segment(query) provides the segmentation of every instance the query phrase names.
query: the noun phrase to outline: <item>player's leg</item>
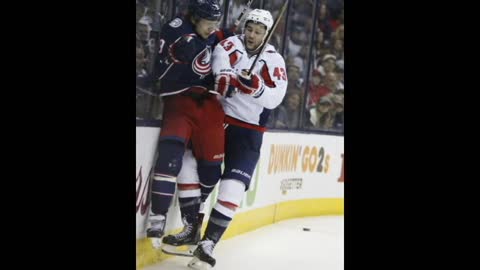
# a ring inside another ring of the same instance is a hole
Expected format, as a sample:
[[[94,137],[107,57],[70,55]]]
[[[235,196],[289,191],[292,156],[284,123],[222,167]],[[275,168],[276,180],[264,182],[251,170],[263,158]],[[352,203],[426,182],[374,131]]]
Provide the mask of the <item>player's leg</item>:
[[[190,124],[188,114],[185,112],[188,104],[184,97],[170,97],[165,99],[165,103],[162,126],[157,150],[158,154],[154,168],[154,172],[151,190],[151,212],[149,218],[150,225],[147,229],[147,237],[154,238],[160,238],[163,236],[166,222],[166,216],[175,192],[177,177],[181,169],[183,156],[185,149],[185,144],[190,138],[192,128]]]
[[[203,117],[199,121],[199,131],[192,136],[192,142],[194,145],[194,153],[198,162],[198,172],[200,180],[201,190],[201,199],[203,204],[220,179],[221,175],[221,166],[224,156],[225,140],[224,117],[225,117],[223,109],[220,103],[213,94],[203,102],[205,103]]]
[[[257,131],[230,125],[226,131],[226,142],[225,169],[220,183],[218,199],[212,210],[204,236],[194,254],[196,258],[190,263],[190,267],[194,268],[203,262],[209,264],[212,268],[215,264],[215,260],[212,255],[213,250],[215,246],[220,240],[233,218],[236,210],[239,206],[244,196],[244,192],[248,189],[255,168],[259,158],[263,134]],[[196,268],[201,269],[201,266]]]
[[[184,156],[184,166],[178,179],[179,196],[180,208],[184,225],[184,229],[180,234],[169,236],[164,238],[163,243],[175,247],[174,249],[169,249],[166,245],[164,251],[171,254],[191,256],[188,250],[185,252],[176,248],[177,246],[196,244],[198,241],[203,218],[203,213],[198,214],[202,205],[208,195],[208,188],[213,186],[219,181],[221,174],[221,164],[223,160],[224,149],[223,110],[218,102],[207,99],[201,107],[203,112],[201,117],[193,118],[195,120],[191,138],[192,145],[192,149],[196,159],[189,153]],[[201,194],[201,188],[204,192],[203,201]],[[202,189],[199,183],[203,184]]]
[[[184,227],[180,233],[164,237],[162,241],[164,245],[162,248],[163,252],[173,255],[188,256],[192,256],[193,251],[200,240],[200,232],[203,216],[198,216],[200,201],[200,188],[199,179],[197,171],[197,163],[190,149],[188,149],[184,155],[182,168],[177,178],[178,196],[182,220]],[[177,248],[181,246],[187,246],[187,249],[183,248]]]

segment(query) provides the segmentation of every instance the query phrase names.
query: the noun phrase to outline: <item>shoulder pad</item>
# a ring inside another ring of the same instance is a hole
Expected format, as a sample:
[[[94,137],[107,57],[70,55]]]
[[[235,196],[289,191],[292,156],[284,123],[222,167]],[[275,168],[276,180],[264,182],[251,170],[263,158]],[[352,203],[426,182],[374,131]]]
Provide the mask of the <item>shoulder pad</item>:
[[[169,25],[173,28],[177,28],[182,25],[183,21],[179,18],[176,18],[170,22]]]

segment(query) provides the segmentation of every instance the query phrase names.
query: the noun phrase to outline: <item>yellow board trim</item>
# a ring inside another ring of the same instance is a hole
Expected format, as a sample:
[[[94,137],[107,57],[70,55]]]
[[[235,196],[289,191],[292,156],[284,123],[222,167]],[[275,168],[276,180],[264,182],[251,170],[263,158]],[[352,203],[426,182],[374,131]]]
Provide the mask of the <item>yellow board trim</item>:
[[[273,205],[267,206],[236,214],[222,238],[224,240],[256,229],[283,220],[310,216],[331,215],[344,215],[344,198],[317,198],[315,199],[306,199],[281,202]],[[144,238],[137,240],[136,263],[138,269],[162,261],[172,256],[163,253],[159,250],[154,249],[150,239]],[[178,233],[181,228],[166,233],[171,234]],[[206,219],[202,228],[202,233],[206,230]]]

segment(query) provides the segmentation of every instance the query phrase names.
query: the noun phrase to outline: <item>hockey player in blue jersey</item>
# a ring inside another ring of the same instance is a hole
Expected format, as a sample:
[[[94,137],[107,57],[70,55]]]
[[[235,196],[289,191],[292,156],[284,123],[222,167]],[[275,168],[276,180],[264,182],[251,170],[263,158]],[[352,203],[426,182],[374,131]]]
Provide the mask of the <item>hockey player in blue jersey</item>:
[[[205,182],[217,182],[221,175],[221,165],[224,154],[224,112],[218,97],[226,93],[214,91],[214,78],[212,74],[211,60],[212,50],[221,38],[215,31],[222,16],[221,9],[218,0],[192,0],[189,5],[189,9],[186,17],[178,17],[163,26],[159,40],[159,50],[153,74],[149,74],[141,83],[150,84],[160,81],[160,94],[164,102],[163,120],[158,145],[158,155],[154,168],[153,182],[151,188],[151,210],[149,218],[149,223],[146,233],[148,238],[161,238],[164,233],[167,212],[176,189],[176,180],[182,166],[182,161],[186,146],[191,144],[198,163],[198,173]],[[195,188],[187,184],[179,184],[180,202],[181,211],[197,213],[199,206],[199,198],[182,196],[194,194],[200,195]],[[183,215],[186,223],[193,224],[195,231],[198,227],[197,214],[192,215]]]
[[[187,166],[194,163],[198,171],[194,171],[194,177],[182,175],[177,175],[177,181],[178,195],[182,220],[184,227],[183,231],[178,234],[164,237],[161,244],[155,238],[153,242],[156,248],[162,246],[162,250],[166,253],[178,253],[177,247],[185,245],[191,247],[182,253],[191,256],[199,241],[203,214],[197,215],[199,209],[221,177],[221,171],[216,163],[208,162],[202,152],[207,152],[212,146],[217,147],[224,144],[224,140],[221,140],[219,132],[218,111],[215,116],[211,110],[206,110],[203,115],[204,119],[201,134],[211,134],[208,138],[202,136],[202,146],[193,145],[193,151],[195,155],[189,150],[180,163]],[[160,238],[162,230],[153,228],[163,228],[165,224],[165,219],[171,196],[176,189],[172,181],[165,181],[164,175],[156,175],[158,180],[154,182],[155,186],[152,190],[152,198],[163,199],[164,205],[152,203],[151,223],[159,225],[147,228],[147,237]],[[227,37],[233,36],[240,21],[253,1],[247,3],[232,27],[228,29],[222,29],[215,32],[213,45]],[[199,13],[196,15],[208,14],[208,10],[214,10],[218,5],[211,1],[194,1],[190,7],[190,14]],[[225,88],[212,85],[214,80],[211,73],[204,78],[204,82],[213,88],[212,92],[222,96],[231,95],[234,89],[230,87]],[[182,67],[169,64],[167,60],[165,65],[161,66],[159,75],[164,82],[167,77],[162,78],[161,72],[167,72],[171,68],[178,68]],[[166,31],[172,32],[170,28],[180,28],[183,23],[179,17],[170,23]],[[196,63],[191,64],[193,71],[198,70]],[[176,86],[183,81],[171,81]],[[213,158],[220,158],[217,153]],[[186,181],[179,181],[179,179],[186,179]],[[160,211],[161,215],[154,215]],[[193,136],[191,141],[195,143]],[[173,48],[174,53],[178,50]],[[201,146],[210,147],[206,149]],[[215,154],[210,151],[210,155]],[[158,217],[160,222],[156,221]]]
[[[288,81],[283,57],[278,53],[272,45],[268,43],[249,77],[243,71],[250,68],[265,41],[268,32],[272,29],[273,21],[270,11],[255,9],[246,16],[243,34],[230,37],[219,43],[213,51],[212,67],[215,78],[215,89],[220,92],[237,92],[232,96],[227,95],[221,100],[226,116],[225,121],[228,125],[226,129],[225,168],[220,182],[218,198],[212,210],[204,236],[193,253],[194,258],[188,265],[195,269],[208,269],[214,266],[216,262],[212,255],[213,250],[233,218],[236,210],[249,187],[252,175],[259,158],[263,135],[270,111],[277,107],[282,101],[286,91]],[[182,182],[196,182],[194,161],[187,161],[188,166],[184,167],[178,180]],[[174,236],[180,244],[184,238],[192,237],[196,232],[184,229],[181,234]]]

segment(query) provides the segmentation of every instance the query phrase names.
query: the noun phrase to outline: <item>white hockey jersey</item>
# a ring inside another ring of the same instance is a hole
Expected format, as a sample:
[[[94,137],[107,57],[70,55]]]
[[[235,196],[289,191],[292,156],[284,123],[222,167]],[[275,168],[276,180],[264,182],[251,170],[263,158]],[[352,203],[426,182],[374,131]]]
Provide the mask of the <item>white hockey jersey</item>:
[[[239,91],[232,97],[222,99],[222,104],[227,117],[226,123],[228,123],[229,117],[260,127],[259,129],[263,131],[271,110],[277,107],[282,101],[286,92],[288,80],[286,72],[284,59],[275,49],[272,45],[268,44],[254,67],[253,72],[261,76],[265,84],[265,88],[262,94],[257,97],[253,97]],[[243,42],[244,35],[236,35],[228,38],[219,43],[214,49],[212,57],[212,69],[214,77],[220,73],[226,73],[233,72],[239,75],[243,69],[249,70],[256,56],[255,54],[249,58]]]

